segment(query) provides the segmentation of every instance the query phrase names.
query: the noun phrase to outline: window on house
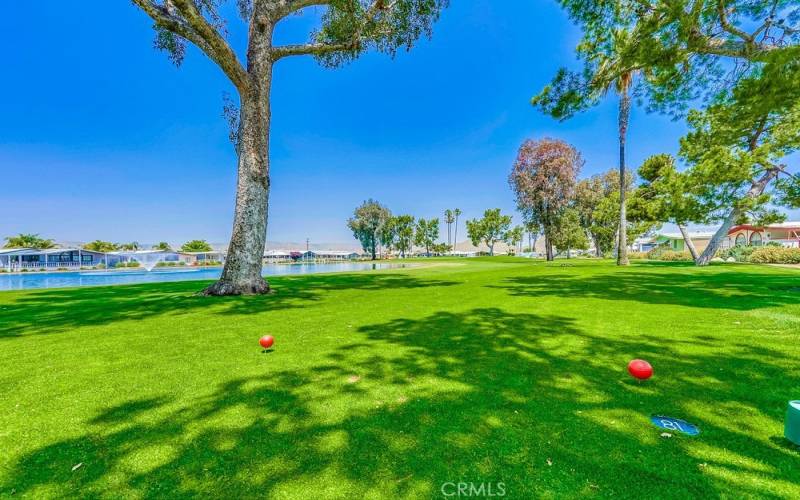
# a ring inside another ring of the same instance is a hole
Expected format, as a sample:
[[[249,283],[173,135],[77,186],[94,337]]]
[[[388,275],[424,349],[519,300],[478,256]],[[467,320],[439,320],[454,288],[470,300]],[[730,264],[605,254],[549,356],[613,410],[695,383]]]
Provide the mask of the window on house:
[[[738,246],[743,246],[747,244],[747,241],[745,236],[744,233],[740,233],[736,236],[735,241],[735,245]]]
[[[762,244],[762,238],[760,233],[756,232],[755,232],[751,234],[750,240],[750,244],[753,246],[761,246]]]

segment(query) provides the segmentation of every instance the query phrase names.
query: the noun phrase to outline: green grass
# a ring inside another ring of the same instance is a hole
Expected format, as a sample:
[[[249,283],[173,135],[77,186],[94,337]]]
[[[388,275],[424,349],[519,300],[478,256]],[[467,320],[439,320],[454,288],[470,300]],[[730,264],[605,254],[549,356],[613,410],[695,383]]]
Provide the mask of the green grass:
[[[266,297],[202,298],[193,295],[202,282],[0,293],[0,496],[55,497],[128,497],[179,496],[325,498],[441,497],[442,482],[504,483],[508,498],[603,496],[651,498],[677,497],[800,497],[800,452],[781,437],[787,400],[800,397],[800,275],[796,270],[740,265],[697,269],[686,264],[638,263],[620,270],[608,262],[572,261],[569,266],[505,258],[440,261],[435,266],[361,273],[286,277],[271,280],[278,293]],[[647,419],[655,413],[683,418],[701,427],[701,435],[664,437]],[[637,356],[651,361],[656,371],[652,380],[639,384],[626,374],[626,363]],[[262,353],[256,341],[265,332],[277,337],[274,352]]]

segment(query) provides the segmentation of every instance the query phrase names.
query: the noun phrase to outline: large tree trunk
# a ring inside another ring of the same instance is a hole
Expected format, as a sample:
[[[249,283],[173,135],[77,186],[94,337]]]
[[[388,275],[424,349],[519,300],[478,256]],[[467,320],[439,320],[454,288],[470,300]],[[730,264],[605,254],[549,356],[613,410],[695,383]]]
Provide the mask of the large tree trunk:
[[[695,246],[685,227],[681,224],[678,224],[678,227],[683,237],[685,243],[691,255],[693,260],[697,261],[698,257],[698,254]]]
[[[723,222],[720,228],[716,231],[705,250],[702,253],[695,261],[696,265],[701,266],[706,266],[715,255],[719,247],[722,240],[727,234],[729,230],[742,215],[742,210],[735,206]],[[745,195],[746,198],[755,198],[759,196],[763,193],[767,186],[779,173],[778,169],[770,168],[757,180],[753,183],[751,187]]]
[[[620,192],[620,215],[619,234],[617,258],[617,265],[629,265],[627,253],[627,229],[626,206],[626,178],[625,155],[625,148],[626,136],[630,112],[630,97],[628,89],[626,88],[620,93],[619,118],[619,166],[620,184],[619,188]]]
[[[551,240],[547,232],[544,234],[545,240],[546,260],[549,261],[553,261],[554,259],[553,248]]]
[[[375,261],[377,257],[376,254],[377,240],[377,236],[376,232],[373,232],[372,236],[371,245],[371,260]]]
[[[594,242],[595,250],[596,257],[602,257],[602,252],[599,245],[599,240],[596,235],[592,234],[592,238]]]
[[[240,96],[240,124],[238,136],[238,175],[233,230],[221,278],[203,291],[207,295],[228,295],[261,294],[270,292],[269,284],[262,276],[262,262],[266,239],[269,187],[269,139],[270,117],[270,92],[272,73],[272,63],[268,56],[249,53],[247,58],[253,60],[257,66],[250,65],[251,83],[247,93]],[[251,46],[250,51],[257,50]]]

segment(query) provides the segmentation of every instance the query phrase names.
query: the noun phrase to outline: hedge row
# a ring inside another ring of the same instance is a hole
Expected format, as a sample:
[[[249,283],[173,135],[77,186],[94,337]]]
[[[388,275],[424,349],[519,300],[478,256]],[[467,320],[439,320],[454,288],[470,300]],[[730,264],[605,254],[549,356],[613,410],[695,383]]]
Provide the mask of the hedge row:
[[[800,248],[793,248],[773,246],[765,246],[755,250],[750,254],[749,261],[755,263],[788,264],[800,264]]]

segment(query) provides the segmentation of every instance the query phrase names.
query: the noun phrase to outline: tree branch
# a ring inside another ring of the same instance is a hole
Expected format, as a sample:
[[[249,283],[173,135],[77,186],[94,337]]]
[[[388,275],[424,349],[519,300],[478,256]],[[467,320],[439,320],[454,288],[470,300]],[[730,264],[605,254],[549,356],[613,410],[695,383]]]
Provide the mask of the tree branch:
[[[693,46],[690,49],[702,54],[713,55],[745,59],[756,61],[760,60],[773,51],[780,49],[780,47],[776,45],[764,43],[753,43],[739,42],[700,35],[696,35],[692,37]]]
[[[313,43],[289,45],[274,47],[271,51],[274,61],[289,56],[315,54],[313,55],[325,54],[333,52],[352,49],[356,47],[357,41],[349,43],[332,44],[320,43]]]
[[[275,47],[271,50],[274,62],[288,56],[313,54],[318,55],[339,51],[357,49],[361,41],[362,31],[360,27],[355,31],[351,41],[332,44],[326,43],[313,43],[290,45]],[[398,0],[393,1],[387,5],[383,0],[374,0],[366,12],[365,19],[362,26],[375,20],[379,12],[384,12],[393,10]],[[294,12],[295,10],[312,5],[330,4],[330,0],[288,0]]]
[[[219,32],[203,17],[192,0],[170,0],[164,5],[159,5],[153,0],[132,0],[139,7],[160,26],[192,42],[212,59],[223,71],[237,88],[241,92],[247,89],[249,82],[247,73],[240,63],[235,53]]]
[[[724,31],[728,32],[728,33],[740,38],[749,44],[753,44],[753,38],[747,33],[731,24],[728,20],[724,0],[718,0],[717,7],[718,13],[720,20],[720,24]]]

